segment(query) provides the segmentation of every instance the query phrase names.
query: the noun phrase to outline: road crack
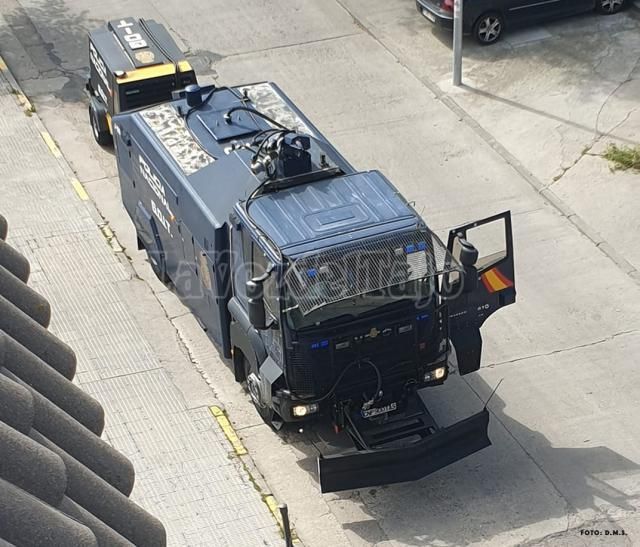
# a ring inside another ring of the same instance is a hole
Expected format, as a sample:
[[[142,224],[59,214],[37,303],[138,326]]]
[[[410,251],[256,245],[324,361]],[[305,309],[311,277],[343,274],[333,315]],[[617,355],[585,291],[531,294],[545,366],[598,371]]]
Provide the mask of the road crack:
[[[568,348],[564,348],[547,352],[540,353],[495,363],[491,363],[482,368],[492,369],[496,367],[541,357],[555,355],[589,347],[596,346],[610,341],[618,337],[636,334],[640,333],[640,330],[635,329],[633,330],[618,332],[601,339],[586,343],[573,346]]]

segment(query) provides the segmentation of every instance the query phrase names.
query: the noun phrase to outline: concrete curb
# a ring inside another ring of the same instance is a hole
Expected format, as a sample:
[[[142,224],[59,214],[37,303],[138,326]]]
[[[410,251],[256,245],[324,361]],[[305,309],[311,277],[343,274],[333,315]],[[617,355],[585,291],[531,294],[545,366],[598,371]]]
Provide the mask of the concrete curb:
[[[28,115],[35,112],[35,109],[24,93],[22,91],[20,87],[7,65],[2,56],[0,56],[0,73],[4,76],[15,96],[18,103]]]

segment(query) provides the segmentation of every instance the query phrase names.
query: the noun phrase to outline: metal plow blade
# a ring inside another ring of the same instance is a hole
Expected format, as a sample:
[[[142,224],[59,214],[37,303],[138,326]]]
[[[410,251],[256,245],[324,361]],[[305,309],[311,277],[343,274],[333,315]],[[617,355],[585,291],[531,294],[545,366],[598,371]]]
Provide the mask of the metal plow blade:
[[[391,448],[332,455],[318,459],[319,478],[322,493],[326,493],[417,480],[491,445],[488,435],[489,412],[484,410],[451,426],[444,428],[414,444],[399,448]]]

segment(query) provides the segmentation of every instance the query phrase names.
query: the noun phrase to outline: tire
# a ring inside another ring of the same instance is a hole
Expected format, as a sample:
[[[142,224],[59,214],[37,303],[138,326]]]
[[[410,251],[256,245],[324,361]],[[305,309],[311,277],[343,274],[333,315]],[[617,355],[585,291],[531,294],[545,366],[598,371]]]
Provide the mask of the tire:
[[[473,35],[479,44],[485,46],[490,45],[498,41],[502,36],[504,29],[504,18],[498,12],[487,12],[480,16],[476,21],[473,27]]]
[[[109,131],[102,128],[107,127],[106,114],[102,109],[98,110],[92,102],[89,107],[89,114],[92,131],[94,138],[99,145],[104,146],[111,146],[113,143],[113,138]]]
[[[163,257],[160,253],[156,252],[152,253],[146,250],[149,263],[151,266],[152,270],[161,283],[167,285],[170,280],[168,276],[166,271],[165,262]]]
[[[241,359],[243,363],[244,373],[244,386],[249,395],[254,406],[259,415],[268,425],[277,430],[281,427],[282,423],[272,407],[262,404],[254,386],[250,386],[250,375],[254,372],[249,362],[239,349],[235,348],[233,353],[237,352],[240,354],[239,359]]]
[[[137,242],[138,250],[144,249],[147,255],[147,258],[152,270],[161,283],[167,285],[170,280],[166,270],[164,257],[161,252],[155,251],[153,252],[149,250],[140,236],[137,236]]]
[[[596,11],[602,14],[609,15],[617,13],[623,8],[625,3],[624,0],[596,0]]]

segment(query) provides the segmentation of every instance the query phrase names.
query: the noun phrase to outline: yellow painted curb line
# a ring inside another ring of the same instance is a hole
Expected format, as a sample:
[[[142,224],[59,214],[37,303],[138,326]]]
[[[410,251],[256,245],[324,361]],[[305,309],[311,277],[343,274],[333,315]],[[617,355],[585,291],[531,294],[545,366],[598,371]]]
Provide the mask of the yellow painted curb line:
[[[19,87],[2,56],[0,56],[0,72],[6,73],[6,78],[13,93],[15,95],[18,102],[23,108],[25,112],[29,115],[35,111],[35,109],[31,103],[24,94]]]
[[[78,179],[74,177],[74,178],[71,179],[71,183],[75,191],[81,200],[85,201],[89,201],[89,196],[83,186]]]
[[[278,505],[276,500],[273,495],[269,494],[269,495],[264,496],[264,502],[267,506],[282,529],[283,525]]]
[[[210,411],[215,418],[223,432],[232,446],[237,456],[240,456],[248,454],[248,452],[235,432],[231,424],[222,409],[217,406],[211,406]]]
[[[18,91],[17,96],[18,100],[25,111],[25,112],[29,113],[28,115],[36,111],[32,104],[27,98],[21,91]]]
[[[218,423],[223,432],[232,446],[236,455],[241,456],[246,455],[249,453],[240,440],[223,410],[219,407],[214,405],[208,408]],[[270,511],[283,534],[284,534],[284,527],[277,502],[274,496],[270,494],[262,494],[262,499]],[[292,526],[292,539],[295,544],[301,544]],[[243,464],[247,473],[251,476],[250,470]]]
[[[272,514],[281,530],[284,535],[284,524],[280,512],[279,506],[274,496],[270,494],[263,496],[263,500]],[[292,525],[291,526],[291,531],[292,541],[298,545],[300,543],[296,533]]]
[[[54,157],[58,158],[62,158],[62,154],[60,150],[49,133],[45,131],[41,131],[41,135],[44,141],[50,150]]]

